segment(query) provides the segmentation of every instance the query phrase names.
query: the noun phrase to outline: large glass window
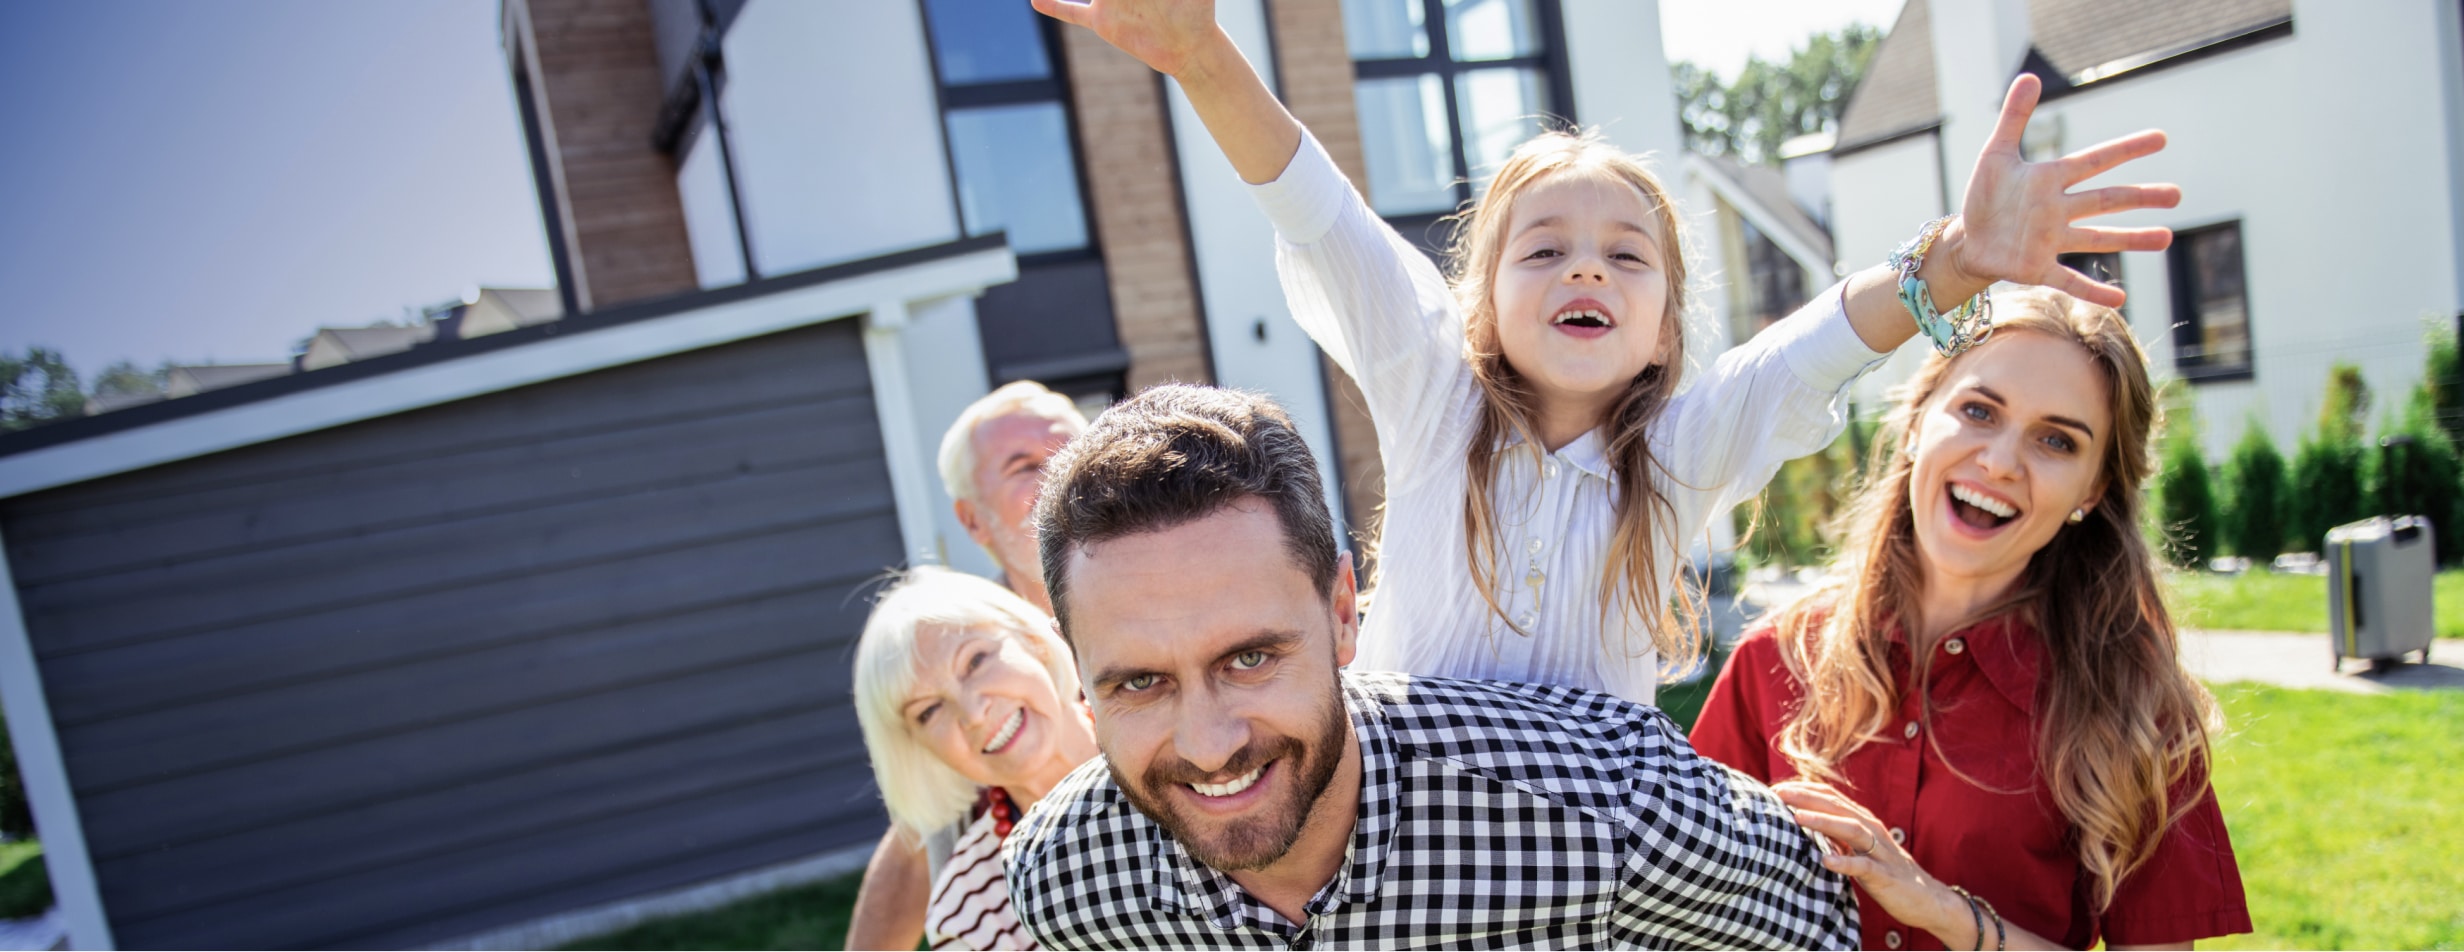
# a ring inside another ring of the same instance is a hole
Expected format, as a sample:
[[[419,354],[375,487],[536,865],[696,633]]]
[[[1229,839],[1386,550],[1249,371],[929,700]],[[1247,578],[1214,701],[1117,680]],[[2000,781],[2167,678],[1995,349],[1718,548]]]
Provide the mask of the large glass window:
[[[1389,218],[1445,213],[1473,195],[1516,146],[1541,130],[1543,115],[1566,112],[1566,81],[1552,41],[1557,32],[1555,0],[1343,0],[1347,41],[1357,75],[1356,96],[1373,208]]]
[[[2252,349],[2239,222],[2179,232],[2168,254],[2175,306],[2176,368],[2185,379],[2247,377],[2252,369]]]
[[[1086,250],[1090,239],[1074,151],[1065,86],[1056,67],[1060,59],[1045,20],[1021,0],[924,0],[941,92],[946,137],[964,229],[969,236],[1005,231],[1012,248],[1021,255]]]

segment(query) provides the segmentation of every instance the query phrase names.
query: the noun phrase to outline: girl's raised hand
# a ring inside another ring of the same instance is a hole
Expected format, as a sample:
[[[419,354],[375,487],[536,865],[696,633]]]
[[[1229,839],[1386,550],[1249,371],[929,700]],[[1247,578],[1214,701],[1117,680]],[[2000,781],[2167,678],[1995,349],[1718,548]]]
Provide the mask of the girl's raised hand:
[[[1032,0],[1033,8],[1050,17],[1092,30],[1101,38],[1159,72],[1178,78],[1199,63],[1201,50],[1217,32],[1213,0]]]
[[[2079,226],[2075,221],[2137,209],[2175,207],[2181,199],[2180,187],[2169,184],[2125,185],[2070,192],[2076,184],[2165,147],[2165,135],[2156,129],[2138,132],[2046,162],[2027,162],[2021,150],[2022,136],[2040,95],[2040,80],[2024,73],[2013,82],[1992,135],[1977,159],[1956,226],[1963,232],[1951,248],[1951,267],[1980,287],[1997,280],[2052,287],[2097,304],[2118,308],[2126,299],[2122,289],[2093,280],[2057,262],[2060,254],[2163,250],[2171,243],[2171,230],[2163,227],[2122,228]]]

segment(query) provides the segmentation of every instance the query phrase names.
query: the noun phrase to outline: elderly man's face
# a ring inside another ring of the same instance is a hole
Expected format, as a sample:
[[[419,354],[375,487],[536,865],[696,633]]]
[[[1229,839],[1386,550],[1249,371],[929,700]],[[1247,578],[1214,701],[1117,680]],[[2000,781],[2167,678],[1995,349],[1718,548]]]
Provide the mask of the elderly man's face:
[[[1032,511],[1041,486],[1046,461],[1084,427],[1076,421],[1055,420],[1024,408],[980,423],[973,435],[976,464],[972,475],[977,494],[974,501],[960,500],[958,512],[971,537],[999,561],[1011,588],[1047,609],[1040,571],[1040,556],[1031,522]]]
[[[1357,628],[1350,565],[1343,561],[1331,600],[1324,598],[1287,549],[1281,524],[1269,504],[1251,499],[1179,527],[1107,541],[1071,552],[1067,578],[1071,636],[1093,712],[1098,742],[1123,793],[1202,862],[1225,871],[1265,869],[1284,857],[1306,830],[1351,829],[1355,804],[1324,796],[1342,768],[1345,784],[1357,789],[1357,743],[1341,698],[1337,669],[1352,659]]]

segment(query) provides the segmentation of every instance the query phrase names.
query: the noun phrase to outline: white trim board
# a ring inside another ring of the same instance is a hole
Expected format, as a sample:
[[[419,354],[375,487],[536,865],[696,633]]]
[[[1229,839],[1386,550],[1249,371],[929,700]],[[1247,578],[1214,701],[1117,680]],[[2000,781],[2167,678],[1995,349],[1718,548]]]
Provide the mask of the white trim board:
[[[5,545],[0,543],[0,709],[4,711],[23,787],[35,820],[55,900],[66,921],[69,948],[106,949],[115,947],[85,840],[77,803],[66,777],[63,757],[7,560]]]
[[[0,498],[11,497],[476,396],[866,313],[886,301],[910,302],[976,292],[1017,278],[1016,258],[1004,246],[611,327],[600,328],[259,401],[31,451],[0,460]]]

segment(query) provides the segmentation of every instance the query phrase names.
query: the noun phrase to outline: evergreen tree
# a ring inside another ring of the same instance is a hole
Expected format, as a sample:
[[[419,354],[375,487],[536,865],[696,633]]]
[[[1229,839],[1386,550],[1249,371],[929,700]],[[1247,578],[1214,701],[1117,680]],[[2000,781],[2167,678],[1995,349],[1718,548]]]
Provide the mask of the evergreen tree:
[[[42,347],[31,347],[20,357],[0,351],[0,430],[14,430],[62,419],[83,416],[86,398],[76,375],[58,351]]]
[[[2208,468],[2200,450],[2196,420],[2183,397],[2176,392],[2169,401],[2175,405],[2166,413],[2167,425],[2162,444],[2155,481],[2157,496],[2156,511],[2165,554],[2176,566],[2203,567],[2216,549],[2219,518]]]
[[[2235,554],[2264,565],[2284,550],[2286,539],[2287,478],[2286,463],[2261,420],[2254,415],[2246,422],[2243,437],[2236,443],[2226,464],[2224,480],[2228,497],[2222,516],[2224,540]]]

